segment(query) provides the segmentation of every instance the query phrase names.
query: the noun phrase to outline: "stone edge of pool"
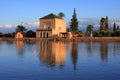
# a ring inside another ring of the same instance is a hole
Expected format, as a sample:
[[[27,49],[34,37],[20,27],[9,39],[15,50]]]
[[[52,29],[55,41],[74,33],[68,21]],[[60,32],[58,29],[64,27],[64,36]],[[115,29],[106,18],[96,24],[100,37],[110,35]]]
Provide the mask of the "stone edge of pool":
[[[12,38],[0,38],[0,41],[29,41],[27,42],[31,41],[29,42],[40,41],[69,41],[67,42],[71,41],[82,42],[92,42],[90,41],[97,42],[120,42],[120,37],[80,37],[76,38],[70,38],[72,39],[64,38],[42,38],[44,39],[36,38],[22,38],[18,39]]]

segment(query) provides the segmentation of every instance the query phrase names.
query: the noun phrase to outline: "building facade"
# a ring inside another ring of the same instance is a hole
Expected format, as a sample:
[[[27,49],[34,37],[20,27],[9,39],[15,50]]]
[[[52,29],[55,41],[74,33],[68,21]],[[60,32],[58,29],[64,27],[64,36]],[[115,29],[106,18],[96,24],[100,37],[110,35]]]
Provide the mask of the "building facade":
[[[39,23],[39,29],[36,30],[36,37],[39,38],[48,38],[56,36],[57,37],[62,37],[62,33],[65,33],[66,31],[66,22],[61,18],[53,14],[50,14],[44,17],[40,18]]]
[[[21,32],[17,32],[15,36],[16,39],[23,38],[24,38],[24,36]]]

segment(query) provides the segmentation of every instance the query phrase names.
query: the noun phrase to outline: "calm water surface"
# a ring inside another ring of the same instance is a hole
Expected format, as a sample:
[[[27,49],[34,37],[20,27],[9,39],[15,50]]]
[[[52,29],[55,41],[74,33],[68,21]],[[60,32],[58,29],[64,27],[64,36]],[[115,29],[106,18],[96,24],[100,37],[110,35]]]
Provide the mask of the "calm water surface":
[[[0,42],[0,80],[81,80],[120,80],[120,43],[114,43],[116,42],[110,43],[90,42],[89,43],[79,42],[80,43],[74,42],[40,42],[30,43],[19,41],[15,42]]]

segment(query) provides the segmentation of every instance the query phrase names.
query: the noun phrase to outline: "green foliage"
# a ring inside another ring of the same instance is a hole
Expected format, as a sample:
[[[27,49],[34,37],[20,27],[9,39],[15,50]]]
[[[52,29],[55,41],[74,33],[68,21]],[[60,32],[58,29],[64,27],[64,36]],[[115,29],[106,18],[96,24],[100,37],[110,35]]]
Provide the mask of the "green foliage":
[[[93,25],[88,25],[87,28],[87,32],[90,33],[93,31]]]
[[[69,28],[67,28],[67,32],[72,32],[72,34],[82,34],[84,33],[80,30],[76,31],[74,31]]]
[[[116,23],[114,21],[113,27],[113,31],[112,36],[115,36],[113,37],[118,36],[116,37],[120,36],[120,30],[118,25],[116,28]]]
[[[108,28],[108,16],[105,17],[107,18],[101,18],[100,25],[100,30],[107,30]]]
[[[61,12],[57,15],[61,18],[65,17],[65,14],[62,12]]]
[[[76,34],[82,34],[84,32],[80,31],[74,31],[71,33]]]
[[[36,32],[34,32],[31,30],[30,30],[25,33],[26,37],[36,37]]]
[[[113,28],[113,33],[115,33],[117,29],[116,27],[116,23],[114,21]]]
[[[76,10],[74,8],[74,12],[71,20],[70,27],[70,29],[73,31],[78,31],[78,23],[79,23],[77,19]]]
[[[118,31],[120,29],[118,25],[117,28]]]
[[[98,31],[93,31],[93,36],[96,37],[111,37],[112,35],[112,31],[110,30],[100,30],[102,31],[96,30]]]
[[[11,33],[7,33],[3,34],[3,37],[13,38],[13,34]]]
[[[112,36],[115,37],[120,37],[120,30],[115,30],[117,31],[113,32]]]
[[[93,31],[93,36],[95,37],[99,37],[100,36],[99,32],[101,31]]]
[[[0,32],[0,37],[4,37],[13,38],[15,36],[15,32],[11,33],[4,33]]]
[[[0,33],[0,37],[3,37],[3,33],[1,31]]]
[[[73,35],[74,34],[83,34],[83,32],[81,31],[71,31]]]
[[[117,30],[116,32],[116,36],[119,37],[120,37],[120,30]]]
[[[24,33],[27,29],[22,25],[18,25],[16,29],[16,32],[19,32]]]

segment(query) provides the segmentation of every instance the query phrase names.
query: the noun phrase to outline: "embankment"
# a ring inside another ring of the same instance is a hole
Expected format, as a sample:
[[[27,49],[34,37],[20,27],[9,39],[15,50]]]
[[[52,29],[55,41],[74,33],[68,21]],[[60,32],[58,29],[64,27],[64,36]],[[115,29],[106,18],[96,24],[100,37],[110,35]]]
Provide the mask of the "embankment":
[[[39,41],[71,41],[84,42],[92,42],[90,41],[97,42],[120,42],[120,37],[80,37],[76,38],[70,38],[72,39],[64,38],[45,38],[41,39],[35,38],[25,38],[21,39],[9,38],[0,38],[0,41],[28,41],[32,42]]]

